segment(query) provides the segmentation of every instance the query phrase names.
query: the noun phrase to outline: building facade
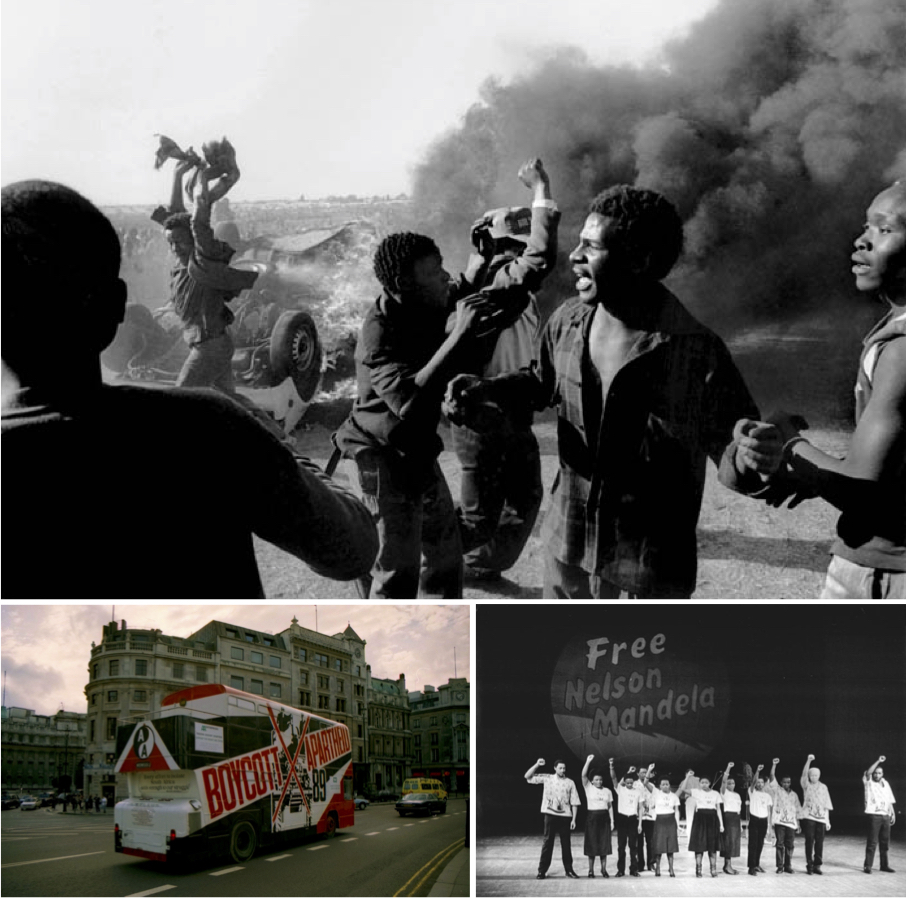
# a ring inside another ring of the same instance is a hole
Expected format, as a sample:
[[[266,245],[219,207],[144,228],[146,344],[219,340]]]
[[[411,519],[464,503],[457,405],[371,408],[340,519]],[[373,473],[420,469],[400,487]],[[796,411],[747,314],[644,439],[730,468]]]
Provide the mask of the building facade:
[[[31,709],[3,706],[0,722],[2,785],[3,793],[23,794],[57,790],[67,792],[81,789],[86,742],[86,714],[62,710],[51,716],[37,714]]]
[[[85,795],[105,795],[109,803],[125,796],[125,778],[115,776],[117,726],[148,717],[159,710],[163,697],[196,684],[217,683],[255,694],[347,724],[350,731],[355,791],[363,792],[369,787],[399,790],[411,763],[408,697],[403,674],[398,681],[373,679],[366,658],[366,642],[349,626],[341,633],[330,636],[300,627],[295,616],[288,628],[274,635],[214,619],[186,638],[165,635],[158,629],[130,629],[124,620],[104,626],[101,644],[92,644],[85,695],[89,706],[86,722]]]
[[[406,689],[405,675],[401,673],[397,680],[382,679],[371,676],[370,666],[367,666],[367,706],[370,786],[375,792],[386,791],[400,793],[403,781],[410,774],[412,757],[412,737],[408,693]]]
[[[448,682],[437,689],[427,684],[422,692],[409,692],[413,741],[412,775],[441,779],[450,793],[468,793],[470,786],[470,686],[466,678],[451,678]]]

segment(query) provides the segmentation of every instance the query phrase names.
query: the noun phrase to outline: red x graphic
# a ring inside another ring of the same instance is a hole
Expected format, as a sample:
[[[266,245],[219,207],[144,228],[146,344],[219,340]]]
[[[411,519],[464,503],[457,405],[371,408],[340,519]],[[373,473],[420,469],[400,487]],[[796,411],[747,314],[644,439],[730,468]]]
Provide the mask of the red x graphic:
[[[310,718],[306,716],[304,725],[300,734],[296,751],[290,762],[290,773],[298,785],[302,800],[309,815],[311,814],[310,808],[306,799],[296,768],[296,761],[303,745]],[[286,757],[290,758],[289,752],[270,705],[268,704],[268,710],[274,731],[277,735]],[[290,783],[290,777],[286,776],[280,796],[275,808],[271,824],[275,823]]]

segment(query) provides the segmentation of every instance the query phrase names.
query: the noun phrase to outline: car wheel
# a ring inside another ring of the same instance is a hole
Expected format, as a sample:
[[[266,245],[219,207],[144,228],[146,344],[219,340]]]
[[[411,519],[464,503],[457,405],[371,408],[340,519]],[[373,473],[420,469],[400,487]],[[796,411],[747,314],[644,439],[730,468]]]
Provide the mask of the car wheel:
[[[276,386],[283,382],[287,376],[291,377],[301,399],[307,402],[315,395],[321,378],[322,349],[315,322],[306,311],[297,310],[285,312],[279,317],[270,337],[270,357],[272,385]]]
[[[253,824],[248,821],[240,821],[233,825],[230,838],[230,854],[233,860],[239,863],[247,862],[253,857],[257,848],[258,838],[257,831]]]
[[[404,811],[398,811],[399,815],[399,816],[403,817],[406,815]]]
[[[338,828],[338,824],[336,814],[330,813],[327,818],[326,825],[326,837],[331,838],[336,835]]]

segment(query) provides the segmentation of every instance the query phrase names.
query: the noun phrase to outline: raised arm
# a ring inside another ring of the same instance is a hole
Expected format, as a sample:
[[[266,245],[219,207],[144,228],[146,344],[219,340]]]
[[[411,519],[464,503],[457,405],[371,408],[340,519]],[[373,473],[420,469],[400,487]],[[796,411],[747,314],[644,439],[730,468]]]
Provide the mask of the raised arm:
[[[772,765],[769,778],[769,782],[776,785],[776,769],[779,764],[780,760],[779,758],[773,758]]]
[[[526,781],[530,781],[535,775],[538,769],[539,768],[544,766],[546,762],[543,758],[539,758],[526,772],[524,776]]]
[[[615,790],[617,790],[619,787],[614,767],[614,759],[610,757],[609,762],[609,769],[611,780]]]
[[[588,777],[587,775],[591,764],[594,758],[594,754],[590,754],[587,758],[585,763],[582,769],[581,776],[583,786],[588,787],[589,783]]]
[[[730,761],[727,765],[724,772],[721,785],[720,792],[722,796],[725,794],[726,788],[726,783],[729,776],[731,770],[734,766],[734,762]]]
[[[755,782],[759,777],[764,768],[764,764],[759,764],[756,769],[755,773],[749,786],[748,791],[750,795],[755,791]]]
[[[804,793],[808,783],[808,774],[811,763],[815,758],[814,754],[809,754],[803,768],[800,781],[801,786]]]
[[[886,756],[881,755],[865,772],[864,775],[864,780],[869,780],[874,772],[878,765],[886,762]]]

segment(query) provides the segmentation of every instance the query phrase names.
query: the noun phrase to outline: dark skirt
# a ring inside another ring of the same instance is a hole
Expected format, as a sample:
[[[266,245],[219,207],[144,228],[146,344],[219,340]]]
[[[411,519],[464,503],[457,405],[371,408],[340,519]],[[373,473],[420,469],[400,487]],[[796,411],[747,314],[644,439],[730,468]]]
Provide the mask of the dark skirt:
[[[609,811],[603,810],[590,810],[587,814],[584,839],[584,855],[588,857],[603,857],[612,853],[612,841]]]
[[[693,820],[688,846],[688,850],[695,853],[716,852],[720,850],[720,827],[716,809],[696,809]]]
[[[723,816],[724,826],[724,831],[721,835],[721,847],[720,852],[722,857],[731,858],[740,857],[740,846],[741,832],[740,817],[738,813],[732,812],[725,812]]]
[[[679,851],[675,814],[658,814],[655,819],[651,850],[651,855],[671,854]]]

